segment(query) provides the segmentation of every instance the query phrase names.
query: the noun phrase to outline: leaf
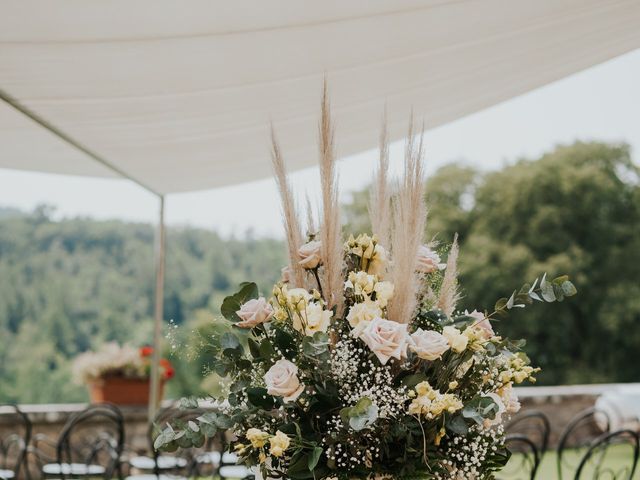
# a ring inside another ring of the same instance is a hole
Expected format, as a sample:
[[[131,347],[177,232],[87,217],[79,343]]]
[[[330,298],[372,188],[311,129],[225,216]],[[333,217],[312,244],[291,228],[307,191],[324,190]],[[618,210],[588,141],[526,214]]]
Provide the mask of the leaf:
[[[461,316],[457,316],[452,319],[453,324],[457,329],[462,330],[467,327],[477,322],[477,319],[474,318],[467,315],[459,315]]]
[[[340,410],[340,415],[344,423],[348,423],[351,428],[356,431],[359,431],[373,424],[378,419],[378,407],[367,397],[362,397],[353,407],[346,407]]]
[[[402,380],[403,384],[410,388],[413,388],[420,383],[427,380],[427,376],[426,375],[422,373],[417,373],[419,374],[413,374],[406,377]]]
[[[254,283],[245,282],[240,285],[241,287],[239,291],[231,296],[225,297],[221,306],[221,313],[225,319],[234,322],[242,321],[235,312],[240,309],[241,305],[245,303],[249,300],[258,298],[259,294],[257,285]]]
[[[468,426],[463,416],[459,415],[455,415],[447,420],[446,424],[446,428],[450,431],[458,435],[467,435],[468,431]]]
[[[262,359],[268,359],[274,356],[276,352],[271,343],[269,339],[265,338],[263,340],[260,345],[260,355]]]
[[[313,471],[317,465],[323,452],[323,448],[321,447],[315,446],[317,447],[314,447],[308,459],[308,467],[310,471]]]
[[[157,450],[163,449],[166,445],[172,442],[176,438],[176,433],[170,425],[169,425],[159,434],[154,441],[154,449]]]
[[[192,409],[196,409],[199,407],[198,398],[193,396],[188,396],[190,397],[184,397],[180,400],[179,409],[183,410]]]
[[[245,390],[248,399],[251,404],[257,407],[267,410],[272,410],[276,406],[276,402],[275,398],[267,393],[267,389],[259,387],[253,387]]]
[[[508,299],[506,298],[500,298],[496,303],[494,307],[495,313],[495,314],[503,317],[507,315],[507,307]]]
[[[307,479],[314,478],[314,474],[309,469],[309,458],[308,454],[302,452],[297,454],[292,457],[287,470],[287,477],[291,479],[302,480]]]
[[[561,287],[563,291],[565,296],[569,297],[574,295],[578,293],[576,288],[571,281],[567,280],[561,284]]]
[[[551,284],[547,282],[542,283],[541,281],[541,294],[544,300],[550,303],[555,301],[556,300],[556,296],[555,296],[552,284]]]
[[[248,346],[252,357],[257,360],[261,358],[260,347],[260,345],[253,338],[249,338],[248,341]]]
[[[293,336],[281,329],[276,329],[275,338],[275,343],[282,353],[284,357],[290,360],[294,357],[297,352],[296,343]]]
[[[539,301],[543,301],[541,297],[535,292],[531,291],[530,293],[529,291],[529,297],[533,299],[534,300]]]
[[[515,299],[516,291],[514,291],[507,301],[506,306],[507,309],[512,309],[514,305]]]
[[[315,358],[328,358],[329,350],[328,351],[329,343],[329,339],[327,334],[323,332],[316,332],[312,337],[306,336],[302,342],[302,351],[307,356]]]

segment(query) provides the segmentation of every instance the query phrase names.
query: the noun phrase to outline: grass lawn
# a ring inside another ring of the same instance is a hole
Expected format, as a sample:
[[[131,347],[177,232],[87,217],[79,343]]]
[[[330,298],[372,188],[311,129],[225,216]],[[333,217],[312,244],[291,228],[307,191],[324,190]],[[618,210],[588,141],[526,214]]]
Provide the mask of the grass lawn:
[[[625,445],[611,446],[607,452],[603,462],[604,468],[601,468],[601,473],[599,478],[602,480],[628,480],[628,474],[621,475],[620,470],[630,465],[632,461],[632,451],[631,447]],[[550,451],[545,454],[539,468],[536,478],[540,480],[554,480],[558,478],[556,462],[557,456],[555,451]],[[562,470],[563,480],[573,480],[578,465],[586,450],[571,450],[562,455],[567,460],[562,462],[567,466]],[[586,468],[583,472],[580,480],[591,480],[595,479],[593,465],[596,462],[592,462],[588,465],[592,468]],[[521,459],[518,454],[514,454],[505,471],[511,473]],[[512,479],[525,479],[521,476],[515,475],[504,476],[498,475],[498,478]],[[633,480],[640,480],[640,472],[638,466],[634,475]],[[615,472],[618,476],[612,475],[611,472]],[[574,467],[570,469],[569,465]]]

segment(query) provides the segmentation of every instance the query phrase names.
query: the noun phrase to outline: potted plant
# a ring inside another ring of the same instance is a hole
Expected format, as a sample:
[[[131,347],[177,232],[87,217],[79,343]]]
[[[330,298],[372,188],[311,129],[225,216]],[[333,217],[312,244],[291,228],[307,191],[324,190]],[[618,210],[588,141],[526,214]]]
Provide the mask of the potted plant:
[[[74,365],[74,377],[88,386],[90,395],[90,402],[95,403],[107,402],[120,405],[144,405],[148,403],[150,392],[150,377],[153,352],[153,348],[149,346],[138,348],[127,345],[121,346],[113,341],[102,345],[97,351],[86,352],[75,358]],[[163,358],[160,362],[160,398],[162,398],[165,382],[173,377],[175,372],[170,362]]]

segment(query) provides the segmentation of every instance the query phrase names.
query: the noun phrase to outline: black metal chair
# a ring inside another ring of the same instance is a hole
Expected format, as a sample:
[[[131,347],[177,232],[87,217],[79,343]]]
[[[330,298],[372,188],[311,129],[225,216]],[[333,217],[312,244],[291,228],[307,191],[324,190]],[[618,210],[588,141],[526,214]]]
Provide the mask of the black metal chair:
[[[58,439],[55,443],[55,455],[53,459],[47,457],[39,447],[41,443],[53,443],[40,436],[33,446],[37,449],[36,457],[40,465],[41,473],[44,478],[99,478],[110,479],[115,477],[122,478],[120,459],[124,445],[124,422],[122,414],[117,407],[107,404],[89,405],[85,410],[73,415],[63,428]]]
[[[590,447],[594,440],[604,433],[605,434],[610,431],[610,421],[607,413],[594,408],[589,408],[579,413],[568,423],[560,437],[557,448],[556,467],[559,480],[563,479],[563,471],[575,472],[580,464],[576,461],[581,457],[578,454],[581,449]],[[572,464],[572,460],[577,462]]]
[[[153,423],[148,428],[148,439],[150,455],[139,455],[133,456],[127,460],[128,465],[136,472],[127,476],[127,480],[152,480],[156,479],[167,480],[176,480],[199,475],[198,469],[200,465],[196,459],[204,452],[197,452],[197,449],[180,449],[178,454],[171,454],[159,453],[153,446],[155,439],[165,425],[175,420],[187,421],[201,415],[205,411],[198,409],[181,410],[172,406],[159,411]]]
[[[541,460],[541,455],[535,442],[529,436],[522,434],[507,434],[505,440],[505,447],[514,454],[508,463],[499,474],[500,480],[534,480]]]
[[[31,440],[32,429],[32,425],[30,420],[26,414],[20,410],[18,406],[13,404],[2,404],[0,407],[0,415],[14,417],[11,421],[12,426],[15,426],[7,436],[0,439],[0,480],[12,480],[20,476],[21,470],[24,474],[25,478],[30,478],[26,462],[27,451]]]
[[[506,427],[507,434],[514,434],[523,435],[530,439],[535,445],[541,459],[548,449],[551,426],[548,418],[542,411],[526,411],[512,419]]]
[[[580,461],[574,480],[632,480],[637,467],[640,450],[640,439],[638,433],[631,430],[620,430],[603,434],[592,443]],[[615,461],[607,461],[607,456],[615,450]]]

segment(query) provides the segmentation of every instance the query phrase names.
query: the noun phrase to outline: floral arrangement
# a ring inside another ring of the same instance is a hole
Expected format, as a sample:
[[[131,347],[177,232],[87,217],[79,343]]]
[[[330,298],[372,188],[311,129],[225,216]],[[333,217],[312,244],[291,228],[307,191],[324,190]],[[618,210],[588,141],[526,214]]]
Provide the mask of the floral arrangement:
[[[344,238],[339,223],[332,133],[325,90],[320,128],[320,151],[323,194],[322,227],[316,232],[313,218],[308,219],[308,237],[304,238],[278,146],[274,138],[273,159],[282,199],[290,262],[269,298],[262,297],[255,283],[244,283],[238,292],[224,300],[220,312],[233,326],[232,330],[205,340],[212,370],[225,379],[226,394],[214,400],[214,409],[191,422],[167,425],[155,441],[155,447],[169,450],[200,444],[220,430],[231,430],[237,439],[232,447],[244,464],[255,467],[264,478],[317,479],[390,478],[486,479],[507,462],[509,454],[504,447],[503,419],[520,408],[512,386],[533,379],[537,370],[521,350],[524,343],[503,338],[493,330],[492,320],[537,301],[560,301],[577,291],[565,275],[550,281],[544,277],[498,301],[492,312],[455,310],[460,294],[457,281],[457,239],[447,248],[423,242],[426,214],[423,202],[422,145],[410,129],[406,151],[404,176],[393,194],[388,177],[388,148],[383,134],[380,161],[370,207],[373,233]],[[185,399],[185,407],[198,404]]]
[[[138,348],[127,345],[120,346],[116,341],[103,344],[96,352],[89,351],[78,355],[73,361],[73,374],[78,381],[88,384],[107,377],[119,377],[145,379],[150,377],[153,348],[149,346]],[[168,359],[162,358],[160,362],[160,375],[165,381],[173,378],[175,371]]]

